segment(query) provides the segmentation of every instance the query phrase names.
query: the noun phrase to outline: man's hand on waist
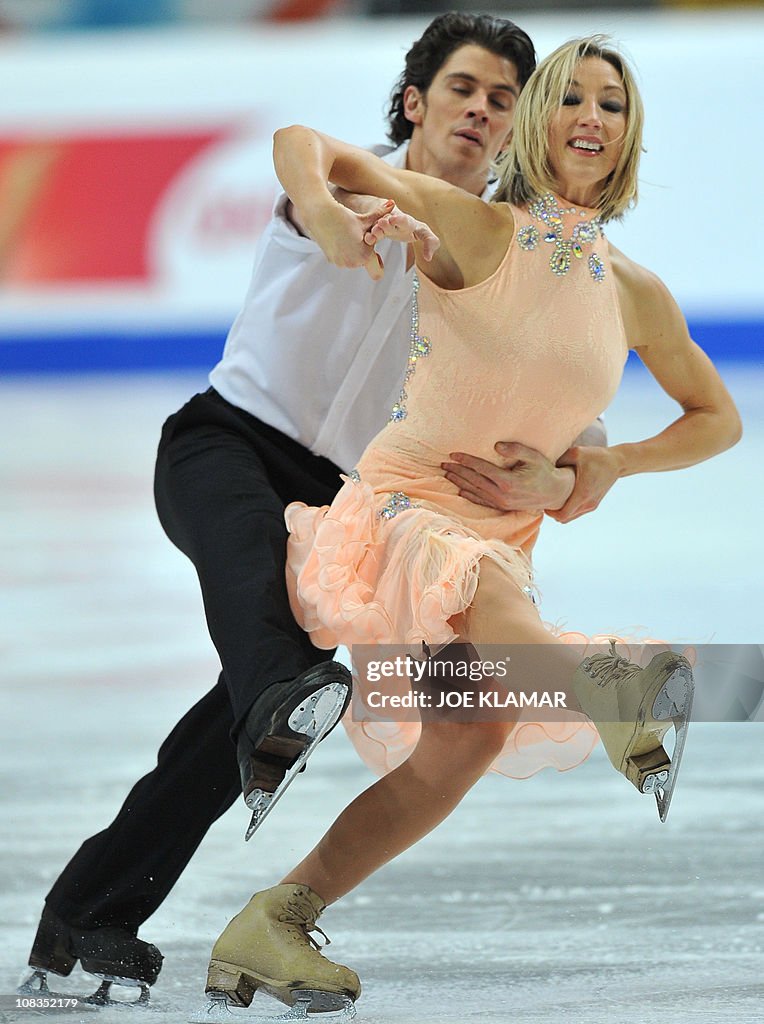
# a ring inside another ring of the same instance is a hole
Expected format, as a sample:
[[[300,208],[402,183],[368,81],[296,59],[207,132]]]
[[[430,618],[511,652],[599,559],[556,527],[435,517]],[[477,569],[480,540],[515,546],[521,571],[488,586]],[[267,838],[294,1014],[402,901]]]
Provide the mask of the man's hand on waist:
[[[558,467],[538,451],[516,442],[500,442],[495,446],[498,462],[494,463],[459,451],[451,454],[450,461],[442,463],[446,478],[458,488],[459,494],[476,504],[496,509],[501,512],[522,511],[537,513],[549,509],[559,509],[565,506],[575,488],[576,474],[572,467]]]

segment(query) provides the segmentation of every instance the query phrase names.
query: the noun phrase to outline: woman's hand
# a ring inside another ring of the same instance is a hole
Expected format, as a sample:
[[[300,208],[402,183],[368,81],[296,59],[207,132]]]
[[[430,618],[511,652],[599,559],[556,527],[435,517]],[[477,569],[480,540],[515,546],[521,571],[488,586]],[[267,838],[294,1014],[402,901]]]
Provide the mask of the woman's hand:
[[[372,225],[364,237],[366,243],[372,245],[384,238],[389,238],[404,243],[420,242],[422,246],[422,254],[425,261],[430,261],[440,245],[440,241],[427,224],[402,211],[395,206],[390,200],[391,208]]]
[[[440,246],[439,240],[427,224],[399,210],[392,200],[368,199],[365,212],[357,212],[336,201],[324,204],[309,217],[302,219],[307,231],[331,263],[344,268],[364,267],[373,280],[380,280],[384,273],[384,263],[375,249],[376,243],[384,238],[394,239],[404,244],[417,241],[422,244],[423,258],[429,261]]]
[[[568,449],[555,465],[538,451],[516,442],[508,443],[500,442],[495,447],[500,460],[498,464],[463,453],[451,453],[451,461],[442,464],[446,478],[458,488],[460,495],[475,503],[504,512],[517,511],[538,512],[542,510],[559,522],[566,523],[596,509],[621,472],[619,456],[607,447],[579,446]]]
[[[377,208],[364,213],[357,213],[331,198],[327,192],[327,202],[301,218],[305,230],[323,251],[328,261],[339,267],[350,269],[364,267],[373,280],[381,279],[384,272],[383,262],[374,249],[377,239],[366,240],[372,227],[387,213],[395,207],[392,201],[377,201]]]
[[[576,484],[568,498],[560,508],[554,509],[547,506],[546,513],[559,522],[568,523],[597,508],[607,493],[621,474],[621,462],[615,450],[605,447],[582,446],[569,448],[557,462],[557,467],[572,467],[575,472]]]

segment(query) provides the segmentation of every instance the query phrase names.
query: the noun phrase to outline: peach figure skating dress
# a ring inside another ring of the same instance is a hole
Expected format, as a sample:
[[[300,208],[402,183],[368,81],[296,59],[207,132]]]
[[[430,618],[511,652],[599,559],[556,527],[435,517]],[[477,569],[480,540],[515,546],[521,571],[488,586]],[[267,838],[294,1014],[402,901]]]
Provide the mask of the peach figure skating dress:
[[[438,647],[456,638],[448,620],[471,604],[477,587],[481,557],[498,560],[511,578],[532,599],[531,553],[543,518],[542,511],[501,513],[461,498],[440,467],[453,451],[463,451],[494,462],[496,440],[518,441],[539,451],[554,462],[607,406],[618,388],[628,350],[606,242],[593,211],[571,207],[549,194],[524,209],[512,207],[516,231],[498,270],[482,283],[456,291],[443,290],[422,274],[412,302],[411,347],[404,387],[385,428],[373,439],[331,505],[319,508],[293,503],[285,510],[289,537],[287,578],[294,615],[317,646],[426,643]],[[587,719],[538,723],[522,719],[492,767],[511,777],[524,778],[549,765],[565,771],[586,759],[598,737]],[[380,774],[390,770],[406,758],[418,740],[420,723],[378,720],[372,711],[359,722],[357,713],[345,723],[362,758]]]

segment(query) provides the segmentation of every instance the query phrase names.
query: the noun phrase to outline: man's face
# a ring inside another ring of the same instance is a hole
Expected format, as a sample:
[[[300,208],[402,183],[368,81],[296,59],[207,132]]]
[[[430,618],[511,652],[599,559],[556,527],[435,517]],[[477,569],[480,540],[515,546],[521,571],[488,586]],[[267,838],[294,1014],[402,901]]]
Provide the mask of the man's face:
[[[486,177],[491,163],[505,145],[510,135],[520,86],[515,63],[474,44],[466,44],[453,52],[436,74],[426,94],[411,85],[404,94],[404,108],[407,119],[414,124],[409,159],[409,168],[444,178],[464,187]]]

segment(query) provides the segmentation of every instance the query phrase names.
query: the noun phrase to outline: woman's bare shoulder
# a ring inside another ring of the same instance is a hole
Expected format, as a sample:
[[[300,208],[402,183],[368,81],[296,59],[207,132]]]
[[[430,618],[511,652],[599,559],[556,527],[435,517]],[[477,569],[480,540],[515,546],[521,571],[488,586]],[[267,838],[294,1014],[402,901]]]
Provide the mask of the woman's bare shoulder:
[[[613,245],[608,244],[611,262],[616,281],[619,287],[627,290],[637,297],[645,299],[653,297],[657,299],[661,293],[669,294],[665,285],[655,273],[631,259]]]
[[[514,219],[510,207],[504,203],[490,203],[453,186],[447,208],[436,212],[443,247],[432,262],[441,261],[442,281],[436,267],[434,278],[442,287],[453,289],[468,287],[482,282],[495,272],[505,255],[514,230]]]
[[[611,244],[609,248],[612,267],[623,318],[630,344],[635,347],[661,336],[678,332],[685,336],[686,328],[684,318],[677,303],[668,288],[658,275],[628,257]]]

